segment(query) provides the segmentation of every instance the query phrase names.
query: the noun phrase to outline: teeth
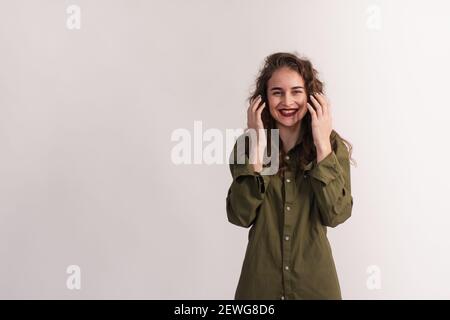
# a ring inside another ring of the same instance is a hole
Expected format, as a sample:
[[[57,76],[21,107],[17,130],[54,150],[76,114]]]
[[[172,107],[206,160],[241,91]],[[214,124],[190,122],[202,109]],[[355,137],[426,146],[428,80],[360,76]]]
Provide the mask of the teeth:
[[[294,114],[299,110],[297,109],[280,109],[281,114],[285,116],[290,116]]]

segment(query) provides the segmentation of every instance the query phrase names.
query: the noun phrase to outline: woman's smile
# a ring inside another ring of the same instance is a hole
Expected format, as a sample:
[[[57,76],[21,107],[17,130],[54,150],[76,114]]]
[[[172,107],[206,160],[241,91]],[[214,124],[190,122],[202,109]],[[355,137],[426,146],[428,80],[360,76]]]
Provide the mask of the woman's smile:
[[[284,117],[289,118],[294,116],[299,110],[299,108],[282,108],[278,109],[279,113]]]

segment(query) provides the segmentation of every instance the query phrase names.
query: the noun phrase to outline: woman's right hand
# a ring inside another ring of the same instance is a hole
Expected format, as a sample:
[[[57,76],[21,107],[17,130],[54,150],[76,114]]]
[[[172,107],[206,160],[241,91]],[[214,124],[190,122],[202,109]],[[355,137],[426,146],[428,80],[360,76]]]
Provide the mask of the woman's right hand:
[[[260,129],[264,129],[263,123],[261,117],[262,110],[266,107],[264,101],[261,105],[261,96],[257,96],[256,98],[252,100],[248,109],[247,116],[247,124],[248,128],[257,130]]]
[[[261,97],[260,95],[251,101],[250,105],[247,111],[247,123],[248,129],[252,129],[256,131],[257,137],[257,145],[252,144],[253,148],[249,151],[256,155],[256,163],[252,163],[254,171],[258,172],[262,171],[263,158],[265,149],[267,144],[267,141],[261,116],[262,111],[266,107],[265,102],[261,103]],[[252,157],[249,158],[252,159]]]

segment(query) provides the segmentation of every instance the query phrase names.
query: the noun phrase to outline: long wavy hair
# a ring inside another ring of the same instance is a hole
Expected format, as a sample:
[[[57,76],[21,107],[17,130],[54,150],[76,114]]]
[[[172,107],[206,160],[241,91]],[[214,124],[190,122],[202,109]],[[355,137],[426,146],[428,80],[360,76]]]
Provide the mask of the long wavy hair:
[[[317,70],[313,67],[311,62],[307,58],[299,57],[297,52],[292,53],[279,52],[266,56],[264,65],[260,70],[256,80],[255,88],[247,100],[249,104],[250,102],[259,95],[262,97],[262,101],[266,103],[266,106],[262,112],[261,116],[265,129],[271,129],[276,129],[276,122],[269,110],[267,94],[267,84],[273,73],[280,68],[287,67],[299,73],[302,77],[305,83],[305,88],[309,104],[313,105],[310,99],[309,95],[316,92],[323,93],[324,85],[319,79]],[[304,166],[316,158],[316,149],[314,144],[311,123],[311,113],[308,111],[302,119],[301,128],[299,139],[304,138],[299,148],[300,166],[303,170]],[[283,175],[286,168],[286,164],[284,160],[285,154],[282,142],[280,137],[279,142],[279,148],[280,154],[278,175]],[[350,143],[339,135],[348,149],[351,162],[354,164],[354,160],[351,157],[353,147]],[[267,146],[270,154],[270,145]],[[271,134],[269,130],[267,135]],[[268,140],[271,141],[269,135]]]

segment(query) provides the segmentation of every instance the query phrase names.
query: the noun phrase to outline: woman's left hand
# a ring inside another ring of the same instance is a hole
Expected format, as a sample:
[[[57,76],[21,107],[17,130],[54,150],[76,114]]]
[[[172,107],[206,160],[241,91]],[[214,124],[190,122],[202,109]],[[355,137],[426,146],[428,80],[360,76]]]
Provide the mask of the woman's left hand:
[[[310,95],[311,100],[315,108],[313,108],[308,102],[307,105],[308,109],[311,114],[311,124],[313,137],[317,152],[317,163],[326,157],[332,150],[330,141],[330,137],[332,130],[332,119],[330,109],[330,105],[328,99],[321,93],[315,93],[314,95]]]

